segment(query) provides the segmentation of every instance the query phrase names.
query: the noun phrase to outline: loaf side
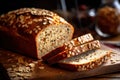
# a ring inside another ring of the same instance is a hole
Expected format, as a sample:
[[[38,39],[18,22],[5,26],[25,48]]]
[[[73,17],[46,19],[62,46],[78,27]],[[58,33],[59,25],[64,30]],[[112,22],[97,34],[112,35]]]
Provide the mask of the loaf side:
[[[35,8],[22,8],[20,9],[11,11],[7,13],[0,16],[0,31],[1,35],[0,36],[2,40],[1,44],[4,45],[5,48],[6,46],[13,50],[13,49],[17,51],[28,55],[32,57],[39,58],[46,54],[50,51],[56,48],[72,38],[74,31],[74,29],[72,25],[71,25],[67,22],[61,17],[55,13],[47,10]],[[62,40],[59,44],[58,41],[61,41],[57,39],[62,39]],[[45,41],[45,37],[46,39],[48,41]],[[53,42],[56,43],[54,45]],[[9,39],[11,38],[12,40]],[[5,40],[8,39],[10,40]],[[54,41],[52,42],[49,41]],[[7,41],[7,45],[6,43]]]

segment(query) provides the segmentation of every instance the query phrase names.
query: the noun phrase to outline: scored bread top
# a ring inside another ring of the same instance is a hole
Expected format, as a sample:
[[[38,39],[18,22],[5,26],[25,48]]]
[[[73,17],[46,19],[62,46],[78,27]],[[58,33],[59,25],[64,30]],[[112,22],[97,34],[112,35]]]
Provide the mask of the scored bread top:
[[[34,37],[34,35],[35,35],[43,29],[49,25],[56,24],[56,25],[60,23],[64,23],[71,26],[71,25],[67,23],[64,19],[58,16],[57,14],[47,10],[35,8],[22,8],[20,9],[11,11],[7,13],[0,16],[0,30],[13,32],[13,35],[16,31],[18,33],[15,35],[19,35],[20,36],[21,35],[25,37]]]

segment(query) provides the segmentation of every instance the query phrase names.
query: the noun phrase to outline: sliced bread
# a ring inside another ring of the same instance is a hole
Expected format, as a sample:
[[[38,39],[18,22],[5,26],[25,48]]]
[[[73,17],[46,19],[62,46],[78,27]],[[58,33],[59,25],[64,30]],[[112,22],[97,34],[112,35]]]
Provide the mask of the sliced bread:
[[[94,39],[92,35],[89,33],[84,35],[83,35],[79,37],[72,39],[72,40],[65,43],[61,46],[57,48],[54,50],[53,50],[49,53],[42,57],[43,60],[45,61],[52,57],[53,56],[63,51],[72,49],[73,47],[84,44],[85,43],[93,40]]]
[[[110,53],[112,52],[108,51],[99,49],[97,50],[92,50],[87,52],[83,54],[68,58],[65,59],[58,62],[58,65],[62,68],[66,69],[67,70],[77,71],[81,71],[90,70],[95,68],[99,66],[105,62],[110,58]]]
[[[74,47],[71,49],[69,49],[65,50],[60,53],[59,53],[52,57],[47,60],[48,63],[51,64],[57,63],[59,61],[66,58],[78,55],[87,51],[100,48],[100,42],[97,40],[95,40],[90,42]]]

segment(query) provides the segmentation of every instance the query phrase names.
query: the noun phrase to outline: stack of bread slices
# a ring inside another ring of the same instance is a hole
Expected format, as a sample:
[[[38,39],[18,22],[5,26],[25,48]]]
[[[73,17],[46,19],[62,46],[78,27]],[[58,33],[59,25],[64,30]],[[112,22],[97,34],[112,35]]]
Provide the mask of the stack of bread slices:
[[[84,35],[83,35],[79,37],[75,38],[68,42],[63,44],[62,46],[57,48],[49,53],[42,57],[43,61],[44,61],[51,65],[56,64],[57,64],[62,68],[69,70],[75,71],[79,71],[90,70],[98,67],[107,61],[110,57],[111,52],[107,50],[102,50],[101,47],[99,40],[95,40],[91,34],[89,33]]]

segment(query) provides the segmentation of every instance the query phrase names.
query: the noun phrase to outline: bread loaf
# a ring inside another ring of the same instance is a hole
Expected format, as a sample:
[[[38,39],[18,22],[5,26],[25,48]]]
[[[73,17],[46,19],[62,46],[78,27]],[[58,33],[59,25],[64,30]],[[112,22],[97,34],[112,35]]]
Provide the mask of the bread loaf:
[[[91,51],[89,50],[99,49],[100,47],[100,42],[97,40],[95,40],[81,45],[76,46],[71,49],[66,49],[68,50],[63,51],[60,53],[59,53],[52,57],[47,60],[47,61],[49,64],[53,64],[58,62],[63,59],[64,59],[75,56],[79,55],[83,53],[84,55],[84,52]]]
[[[59,67],[60,67],[67,70],[77,71],[81,71],[90,70],[96,68],[101,65],[109,59],[110,57],[111,52],[109,51],[102,50],[98,49],[99,50],[92,50],[83,54],[68,58],[65,59],[58,62]]]
[[[32,57],[36,58],[41,59],[41,57],[45,55],[51,51],[63,45],[63,43],[67,42],[67,41],[71,40],[74,32],[74,29],[72,25],[71,25],[62,18],[55,13],[52,12],[47,10],[34,8],[22,8],[20,9],[11,11],[7,13],[0,16],[0,37],[1,41],[0,42],[0,46],[1,46],[8,49],[16,51],[20,53],[22,53],[31,57]]]
[[[73,39],[65,43],[61,46],[57,48],[49,53],[42,57],[43,60],[46,61],[50,58],[61,52],[68,50],[71,50],[73,47],[84,44],[84,43],[92,41],[94,39],[92,35],[89,33],[84,35],[83,35]]]

